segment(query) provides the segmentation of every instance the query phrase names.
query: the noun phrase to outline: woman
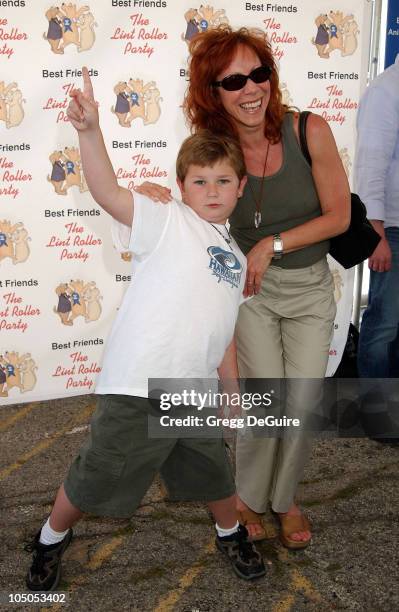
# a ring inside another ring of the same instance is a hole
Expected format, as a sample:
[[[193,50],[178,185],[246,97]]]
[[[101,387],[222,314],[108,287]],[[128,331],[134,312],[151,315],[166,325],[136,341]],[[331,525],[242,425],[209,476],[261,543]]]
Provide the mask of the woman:
[[[307,141],[312,160],[312,167],[305,161],[298,143],[298,114],[290,112],[282,103],[276,66],[264,31],[242,28],[234,32],[228,25],[196,35],[190,43],[190,81],[184,104],[185,112],[193,131],[206,128],[218,133],[236,134],[243,149],[249,181],[230,220],[230,231],[246,255],[248,262],[245,296],[255,296],[241,307],[236,334],[240,376],[247,378],[289,378],[284,414],[298,416],[318,400],[310,385],[297,385],[291,379],[324,378],[326,370],[335,314],[332,277],[326,261],[330,238],[345,231],[350,221],[350,190],[331,130],[325,120],[314,114],[308,116]],[[253,540],[267,537],[261,517],[270,501],[272,510],[278,514],[281,526],[280,539],[287,548],[306,548],[311,538],[309,523],[295,503],[295,493],[310,451],[310,438],[296,435],[284,438],[239,438],[237,444],[237,472],[238,510]],[[147,185],[146,193],[165,201],[165,191]]]

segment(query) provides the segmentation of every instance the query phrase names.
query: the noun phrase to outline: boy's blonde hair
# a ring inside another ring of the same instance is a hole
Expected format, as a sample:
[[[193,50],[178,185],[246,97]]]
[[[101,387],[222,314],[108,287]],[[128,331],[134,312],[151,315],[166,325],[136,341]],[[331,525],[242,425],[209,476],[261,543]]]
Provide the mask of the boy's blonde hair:
[[[246,171],[244,159],[241,147],[238,141],[227,136],[215,135],[208,130],[202,130],[190,136],[183,141],[178,154],[176,162],[176,175],[183,183],[190,165],[196,165],[202,167],[208,166],[212,167],[216,163],[225,159],[229,163],[240,181],[246,175]]]

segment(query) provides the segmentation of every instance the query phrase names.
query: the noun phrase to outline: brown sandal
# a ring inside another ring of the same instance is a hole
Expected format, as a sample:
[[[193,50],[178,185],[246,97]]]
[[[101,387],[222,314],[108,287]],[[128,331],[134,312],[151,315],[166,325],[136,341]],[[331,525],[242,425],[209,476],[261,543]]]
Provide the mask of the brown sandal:
[[[250,509],[238,511],[238,519],[239,523],[245,526],[249,524],[255,524],[261,526],[262,532],[257,535],[248,537],[248,541],[258,541],[266,539],[272,539],[276,537],[277,533],[272,525],[264,522],[262,514],[257,513]]]
[[[310,524],[306,516],[302,514],[298,515],[278,515],[280,521],[281,529],[279,538],[282,544],[289,549],[305,549],[310,543],[312,538],[304,541],[298,541],[290,538],[291,534],[301,531],[310,531]]]

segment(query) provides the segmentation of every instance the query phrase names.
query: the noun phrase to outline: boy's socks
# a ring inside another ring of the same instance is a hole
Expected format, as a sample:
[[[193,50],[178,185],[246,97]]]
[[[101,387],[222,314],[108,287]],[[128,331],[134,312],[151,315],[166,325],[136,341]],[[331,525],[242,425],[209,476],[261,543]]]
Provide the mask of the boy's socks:
[[[65,537],[69,530],[62,532],[58,532],[52,529],[50,525],[49,518],[48,518],[41,531],[40,536],[39,543],[46,545],[51,545],[56,544],[62,541]]]
[[[220,527],[216,524],[215,525],[216,530],[219,537],[224,537],[232,535],[237,532],[238,532],[239,525],[238,520],[236,524],[233,528],[228,529],[224,529]]]

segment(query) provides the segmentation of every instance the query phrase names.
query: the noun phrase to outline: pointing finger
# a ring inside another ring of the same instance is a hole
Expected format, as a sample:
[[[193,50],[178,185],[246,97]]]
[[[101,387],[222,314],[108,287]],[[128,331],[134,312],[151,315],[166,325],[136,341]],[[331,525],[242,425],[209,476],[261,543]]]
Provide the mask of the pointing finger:
[[[89,71],[85,65],[82,69],[83,83],[83,93],[94,99],[94,94],[91,80],[89,75]]]

